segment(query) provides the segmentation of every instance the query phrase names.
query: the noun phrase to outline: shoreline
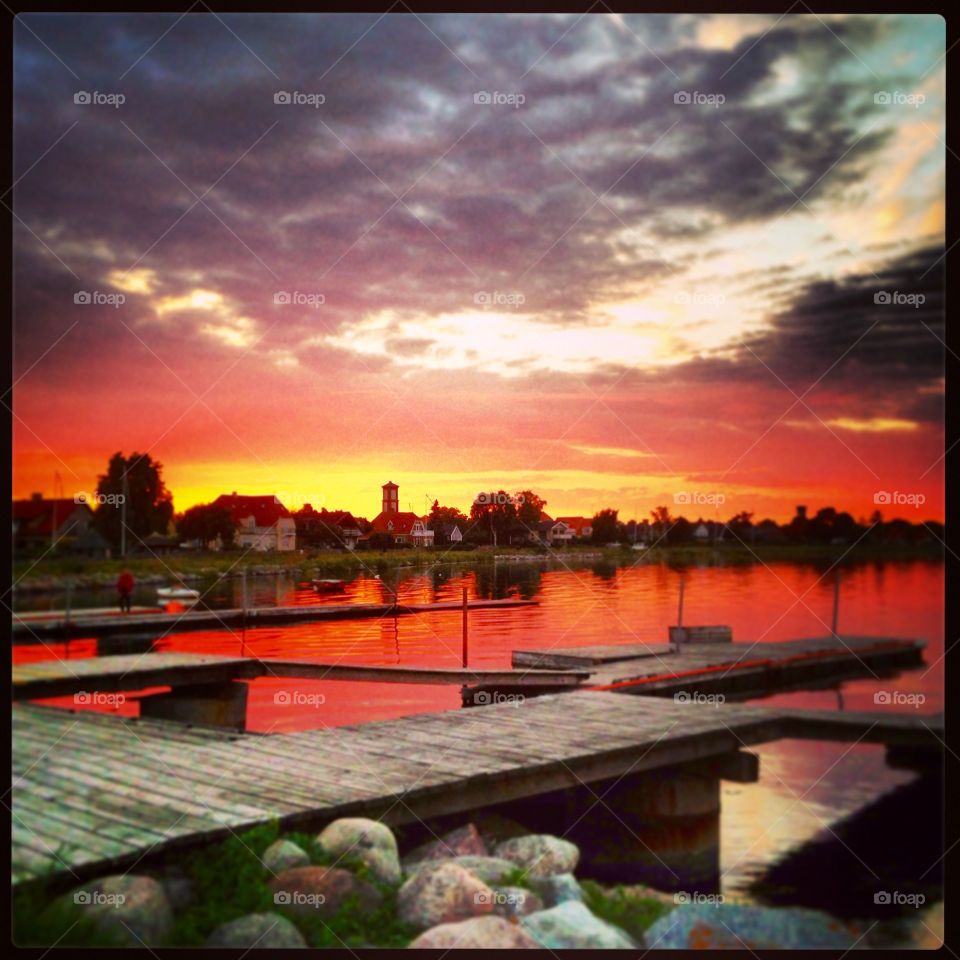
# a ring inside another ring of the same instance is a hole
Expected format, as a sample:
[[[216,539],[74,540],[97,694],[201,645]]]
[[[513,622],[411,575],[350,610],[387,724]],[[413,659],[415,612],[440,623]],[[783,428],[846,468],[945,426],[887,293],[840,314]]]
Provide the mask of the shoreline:
[[[554,551],[513,547],[444,551],[440,548],[352,553],[328,550],[311,553],[207,553],[119,559],[49,558],[15,563],[13,591],[24,593],[57,592],[67,588],[90,589],[112,586],[123,567],[130,569],[139,584],[160,584],[178,580],[192,582],[216,578],[235,579],[245,574],[256,577],[286,574],[306,578],[327,574],[370,575],[413,568],[427,569],[440,566],[471,566],[500,563],[600,563],[606,566],[627,567],[642,564],[664,564],[676,567],[746,565],[771,562],[848,564],[860,562],[929,560],[943,562],[943,548],[938,544],[859,545],[851,549],[847,544],[739,545],[700,546],[696,545],[658,546],[640,552],[627,546],[567,546]]]

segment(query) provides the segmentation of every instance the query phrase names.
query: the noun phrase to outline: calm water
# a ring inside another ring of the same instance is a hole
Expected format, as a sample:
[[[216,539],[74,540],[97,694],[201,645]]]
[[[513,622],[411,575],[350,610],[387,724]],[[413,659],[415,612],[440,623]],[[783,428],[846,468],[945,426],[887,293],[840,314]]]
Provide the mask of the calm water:
[[[340,602],[387,602],[395,589],[402,603],[459,599],[465,585],[472,597],[519,597],[539,600],[538,607],[475,611],[470,614],[470,665],[480,668],[509,667],[511,650],[621,643],[666,642],[668,625],[676,621],[679,578],[677,572],[661,565],[564,567],[505,563],[495,568],[453,566],[393,571],[389,583],[364,574],[348,583],[345,594],[322,599],[305,584],[283,578],[264,578],[248,583],[248,595],[256,605]],[[811,841],[826,841],[843,818],[912,780],[913,774],[886,769],[882,747],[823,743],[779,742],[755,749],[761,756],[761,779],[757,785],[724,785],[721,863],[725,893],[744,891],[755,878]],[[843,633],[925,638],[927,666],[887,680],[860,680],[843,683],[839,689],[783,694],[765,701],[813,708],[937,712],[943,709],[943,565],[933,561],[870,563],[844,568],[838,629]],[[345,621],[268,629],[168,634],[132,649],[304,658],[362,664],[458,667],[461,647],[459,611],[392,618]],[[834,581],[813,564],[687,568],[684,622],[731,625],[735,642],[775,641],[829,633]],[[252,730],[277,732],[315,728],[459,707],[459,688],[392,684],[259,680],[251,685],[247,721]],[[100,645],[92,638],[62,643],[14,647],[14,660],[80,657],[126,651]],[[223,580],[200,585],[206,605],[221,608],[239,605],[239,582]],[[926,699],[919,707],[875,704],[874,693],[922,694]],[[77,606],[109,605],[112,591],[89,591],[74,599]],[[134,602],[153,605],[155,587],[141,587]],[[285,706],[274,699],[280,691],[322,696],[288,698]],[[862,862],[869,858],[859,850],[845,854]],[[63,607],[62,598],[50,598],[49,607]],[[136,703],[127,703],[122,712],[136,712]]]

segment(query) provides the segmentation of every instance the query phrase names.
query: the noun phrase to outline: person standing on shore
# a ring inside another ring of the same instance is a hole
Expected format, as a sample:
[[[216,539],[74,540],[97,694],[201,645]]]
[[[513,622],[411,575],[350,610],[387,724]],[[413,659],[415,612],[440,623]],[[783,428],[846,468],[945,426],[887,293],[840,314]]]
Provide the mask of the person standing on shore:
[[[129,613],[131,609],[131,598],[135,583],[134,578],[128,569],[124,568],[119,577],[116,584],[121,612]]]

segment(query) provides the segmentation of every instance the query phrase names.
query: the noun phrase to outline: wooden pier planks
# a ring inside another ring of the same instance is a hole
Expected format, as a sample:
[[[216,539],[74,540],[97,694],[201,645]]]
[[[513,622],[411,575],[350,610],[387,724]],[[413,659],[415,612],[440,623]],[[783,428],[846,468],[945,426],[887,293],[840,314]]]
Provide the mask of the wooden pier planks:
[[[314,826],[340,815],[369,815],[394,823],[465,810],[637,772],[731,754],[739,748],[787,736],[891,742],[904,746],[934,744],[942,733],[942,718],[894,714],[847,714],[728,705],[712,708],[602,692],[576,692],[507,704],[284,735],[258,736],[188,728],[172,723],[18,704],[13,710],[13,881],[20,882],[49,870],[87,874],[134,862],[145,854],[175,844],[194,844],[276,818],[290,825]]]
[[[443,684],[488,683],[503,687],[543,685],[560,688],[580,685],[591,676],[585,671],[450,669],[363,665],[302,660],[245,658],[182,653],[144,653],[77,659],[54,660],[14,665],[13,670],[13,700],[42,699],[90,692],[133,691],[156,687],[203,686],[264,677],[422,684]]]
[[[86,616],[81,607],[68,618],[38,618],[28,615],[22,618],[15,612],[12,619],[12,633],[15,640],[26,642],[79,636],[144,635],[214,629],[254,628],[329,620],[378,618],[425,613],[463,610],[461,601],[440,601],[432,603],[336,604],[317,604],[243,609],[235,608],[220,610],[188,610],[177,613],[141,613]],[[510,598],[470,600],[468,610],[500,609],[535,606],[539,601]]]

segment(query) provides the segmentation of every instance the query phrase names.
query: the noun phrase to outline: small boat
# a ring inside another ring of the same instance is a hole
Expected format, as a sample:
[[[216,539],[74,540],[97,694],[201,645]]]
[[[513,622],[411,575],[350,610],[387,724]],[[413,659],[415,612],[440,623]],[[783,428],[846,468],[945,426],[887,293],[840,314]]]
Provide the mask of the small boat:
[[[343,592],[345,587],[344,581],[335,579],[312,579],[312,585],[317,592],[333,593]]]
[[[177,587],[163,587],[157,589],[157,596],[159,600],[198,600],[201,593],[197,590],[181,586]]]

